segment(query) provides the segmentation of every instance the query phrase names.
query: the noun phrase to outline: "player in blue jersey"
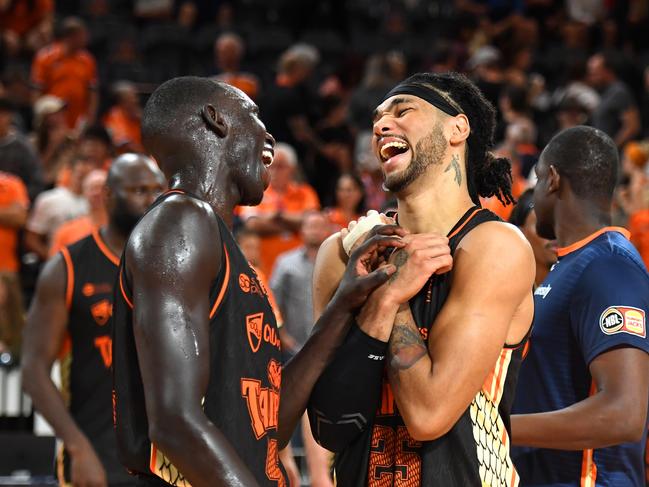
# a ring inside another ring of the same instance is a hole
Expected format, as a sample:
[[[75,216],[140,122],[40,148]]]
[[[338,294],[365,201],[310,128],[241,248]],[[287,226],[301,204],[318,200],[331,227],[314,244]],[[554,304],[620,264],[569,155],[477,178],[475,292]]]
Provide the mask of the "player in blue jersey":
[[[618,154],[614,142],[600,130],[582,126],[565,130],[554,137],[543,152],[535,169],[538,179],[534,194],[538,234],[543,238],[557,239],[559,260],[542,284],[535,291],[535,315],[529,351],[521,369],[511,423],[513,444],[525,448],[516,448],[512,455],[524,486],[644,486],[644,454],[649,386],[649,344],[646,327],[646,315],[649,310],[649,275],[638,253],[628,240],[629,234],[625,229],[611,226],[611,202],[618,174]]]

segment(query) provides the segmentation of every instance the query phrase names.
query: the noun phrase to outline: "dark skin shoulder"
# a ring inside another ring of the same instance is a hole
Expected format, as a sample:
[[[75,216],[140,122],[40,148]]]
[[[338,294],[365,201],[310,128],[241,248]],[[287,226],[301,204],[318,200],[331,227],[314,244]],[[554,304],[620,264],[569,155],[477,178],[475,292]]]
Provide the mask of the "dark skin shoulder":
[[[133,326],[140,368],[144,385],[150,438],[194,486],[210,485],[255,486],[257,482],[223,435],[206,417],[201,407],[209,379],[209,316],[210,310],[209,287],[220,270],[222,242],[214,212],[207,204],[185,196],[172,196],[144,217],[132,235],[126,250],[126,265],[134,292]]]

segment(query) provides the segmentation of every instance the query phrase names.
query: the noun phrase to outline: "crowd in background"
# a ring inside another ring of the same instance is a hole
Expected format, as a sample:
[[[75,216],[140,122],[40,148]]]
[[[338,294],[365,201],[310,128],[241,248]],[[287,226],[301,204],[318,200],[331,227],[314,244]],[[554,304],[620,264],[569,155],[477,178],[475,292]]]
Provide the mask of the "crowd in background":
[[[285,320],[282,341],[287,352],[294,352],[305,339],[311,323],[309,295],[292,290],[308,290],[316,249],[327,236],[371,209],[386,210],[394,207],[391,196],[383,191],[380,165],[370,150],[372,111],[394,84],[417,71],[459,71],[467,73],[499,111],[495,152],[511,159],[515,198],[535,183],[532,169],[544,145],[558,130],[581,124],[593,125],[609,134],[618,145],[622,162],[613,223],[627,227],[647,264],[649,256],[649,4],[644,0],[454,0],[325,0],[314,2],[295,0],[0,0],[0,352],[18,353],[23,317],[42,261],[107,221],[102,196],[107,169],[116,154],[143,151],[139,131],[142,108],[149,93],[162,81],[178,75],[210,76],[240,88],[260,106],[262,120],[278,142],[270,185],[260,206],[238,209],[235,227],[242,243],[250,244],[251,259],[269,280]],[[493,197],[482,204],[507,219],[512,211]]]

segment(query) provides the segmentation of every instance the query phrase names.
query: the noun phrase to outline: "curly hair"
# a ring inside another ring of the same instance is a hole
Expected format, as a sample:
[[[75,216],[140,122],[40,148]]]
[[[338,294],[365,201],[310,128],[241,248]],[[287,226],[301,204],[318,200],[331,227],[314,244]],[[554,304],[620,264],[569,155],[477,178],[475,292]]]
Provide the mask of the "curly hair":
[[[469,194],[474,203],[478,204],[480,196],[485,198],[496,196],[504,205],[513,204],[515,200],[511,192],[512,184],[511,165],[508,159],[494,156],[490,151],[494,142],[494,135],[496,124],[496,112],[494,108],[477,87],[464,75],[453,72],[446,73],[418,73],[406,79],[403,83],[414,83],[435,91],[442,96],[454,107],[467,116],[470,124],[470,134],[467,140],[466,167]]]

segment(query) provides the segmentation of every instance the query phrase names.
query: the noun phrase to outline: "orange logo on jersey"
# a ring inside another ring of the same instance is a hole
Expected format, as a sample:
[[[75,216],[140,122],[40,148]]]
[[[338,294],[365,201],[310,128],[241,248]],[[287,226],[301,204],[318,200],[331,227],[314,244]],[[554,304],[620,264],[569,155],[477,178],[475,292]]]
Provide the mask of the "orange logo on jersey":
[[[246,274],[242,273],[239,276],[239,283],[241,290],[245,293],[251,292],[250,291],[251,287],[251,283],[250,279]]]
[[[268,373],[271,387],[267,388],[261,387],[261,381],[256,379],[241,378],[241,393],[243,398],[245,398],[251,420],[251,426],[256,439],[258,440],[265,436],[267,431],[273,429],[277,429],[280,398],[279,389],[275,384],[281,383],[281,367],[279,363],[273,359],[268,363]]]
[[[246,327],[248,340],[250,345],[253,352],[257,352],[260,346],[262,337],[263,322],[264,312],[260,313],[257,313],[246,316]]]
[[[264,312],[247,315],[246,318],[246,330],[249,343],[253,352],[256,353],[259,349],[262,341],[266,342],[279,349],[281,348],[281,344],[279,336],[276,329],[267,323],[263,324],[264,316]]]
[[[104,299],[94,304],[90,308],[91,314],[98,325],[103,326],[107,323],[112,314],[112,304],[108,300]]]
[[[110,368],[112,364],[112,340],[110,336],[105,335],[105,336],[96,337],[94,341],[95,347],[98,348],[105,366],[106,368]]]
[[[112,293],[112,286],[107,283],[101,283],[97,284],[91,283],[86,283],[82,288],[82,294],[86,297],[90,297],[100,293]]]
[[[269,361],[267,371],[269,380],[273,387],[280,390],[281,380],[281,364],[274,359]]]
[[[256,294],[262,297],[266,296],[267,292],[265,288],[261,282],[256,276],[257,275],[251,277],[244,273],[240,273],[238,280],[241,290],[245,293]]]

